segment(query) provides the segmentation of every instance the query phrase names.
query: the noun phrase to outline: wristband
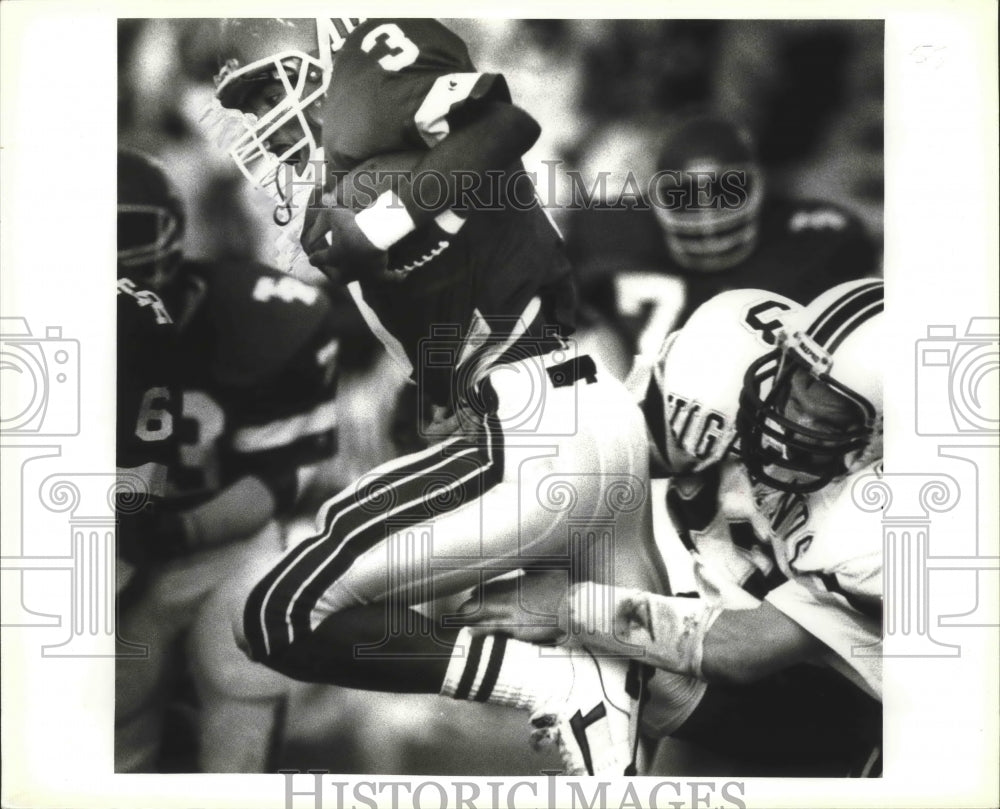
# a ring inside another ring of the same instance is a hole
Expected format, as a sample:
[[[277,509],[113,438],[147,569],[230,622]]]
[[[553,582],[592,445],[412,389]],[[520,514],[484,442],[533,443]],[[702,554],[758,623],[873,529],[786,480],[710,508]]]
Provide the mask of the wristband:
[[[415,223],[398,196],[391,191],[385,191],[376,200],[372,206],[356,214],[355,221],[361,231],[376,248],[384,252],[401,239],[415,230]]]
[[[450,235],[456,235],[464,225],[467,220],[450,209],[446,209],[435,217],[434,221],[444,232]]]

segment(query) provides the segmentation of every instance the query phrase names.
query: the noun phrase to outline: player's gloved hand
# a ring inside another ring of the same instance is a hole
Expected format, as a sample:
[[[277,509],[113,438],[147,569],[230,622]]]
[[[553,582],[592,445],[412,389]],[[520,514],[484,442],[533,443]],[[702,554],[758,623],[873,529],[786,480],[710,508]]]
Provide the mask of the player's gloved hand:
[[[377,276],[387,270],[388,254],[373,244],[357,224],[354,210],[336,205],[311,206],[307,211],[301,238],[301,243],[310,263],[322,272],[335,283],[345,283],[359,278]]]
[[[480,599],[474,596],[462,606],[460,613],[467,623],[473,636],[501,632],[518,640],[539,644],[556,644],[565,639],[569,625],[568,584],[566,576],[562,571],[548,572],[529,572],[517,578],[501,580],[484,585]]]

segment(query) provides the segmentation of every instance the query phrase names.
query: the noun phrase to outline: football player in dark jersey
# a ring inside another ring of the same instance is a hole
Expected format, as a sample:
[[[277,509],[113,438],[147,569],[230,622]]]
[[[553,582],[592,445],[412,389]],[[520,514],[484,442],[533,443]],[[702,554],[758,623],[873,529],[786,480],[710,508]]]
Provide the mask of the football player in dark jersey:
[[[172,650],[186,641],[188,667],[200,701],[198,767],[205,772],[266,770],[288,683],[284,678],[249,663],[232,642],[228,615],[245,596],[245,582],[255,580],[283,546],[280,519],[289,514],[313,466],[330,457],[335,449],[334,385],[338,343],[327,298],[321,290],[261,265],[186,261],[180,253],[185,213],[163,169],[143,154],[121,150],[118,169],[119,273],[119,294],[142,301],[147,294],[169,307],[177,332],[174,352],[156,362],[170,373],[178,394],[170,421],[178,455],[168,477],[164,513],[145,524],[142,538],[149,576],[141,596],[123,612],[124,637],[150,646],[149,659],[121,659],[117,668],[116,769],[130,773],[156,768],[166,703],[178,661]],[[120,366],[120,390],[131,389],[144,365]],[[155,292],[138,292],[138,283],[149,285]],[[151,406],[163,407],[155,396]]]
[[[492,639],[456,649],[457,629],[409,608],[473,586],[500,573],[539,565],[564,568],[553,576],[564,589],[568,574],[642,582],[657,588],[662,571],[651,548],[642,421],[625,389],[588,356],[576,356],[567,338],[573,327],[575,291],[560,237],[539,204],[519,160],[540,133],[533,118],[514,104],[502,76],[477,72],[461,39],[432,19],[226,20],[216,97],[240,132],[230,152],[249,177],[276,191],[276,219],[300,235],[310,261],[336,281],[346,282],[372,330],[411,376],[430,405],[434,444],[375,470],[326,504],[319,518],[320,533],[292,549],[257,585],[234,629],[251,657],[294,677],[390,691],[420,691],[533,708],[539,721],[576,748],[562,747],[569,770],[621,772],[630,765],[627,665],[559,651],[546,658],[529,646]],[[353,170],[399,152],[416,153],[403,182],[377,193],[363,210],[328,204]],[[566,674],[582,690],[551,704],[551,685]],[[324,203],[303,206],[312,182],[322,187]],[[396,631],[396,610],[403,610],[413,631]],[[582,560],[599,556],[608,564],[582,571]],[[605,741],[599,750],[586,742],[592,734]],[[594,720],[572,725],[573,714]]]
[[[872,275],[878,268],[877,250],[857,217],[831,202],[780,199],[766,193],[765,178],[749,133],[733,123],[716,115],[701,114],[683,117],[665,135],[647,194],[604,201],[581,200],[567,220],[567,243],[570,256],[579,271],[583,298],[621,329],[637,354],[654,356],[668,333],[682,326],[693,311],[716,294],[730,289],[759,288],[805,302],[838,283]]]
[[[151,556],[147,532],[154,521],[163,520],[162,501],[167,492],[168,473],[177,463],[177,434],[175,429],[180,413],[180,391],[174,380],[176,345],[175,322],[156,292],[137,285],[131,278],[119,274],[117,285],[117,408],[116,461],[120,492],[117,505],[118,533],[118,567],[117,588],[120,608],[124,609],[132,597],[142,590],[142,582],[148,571],[147,562]]]

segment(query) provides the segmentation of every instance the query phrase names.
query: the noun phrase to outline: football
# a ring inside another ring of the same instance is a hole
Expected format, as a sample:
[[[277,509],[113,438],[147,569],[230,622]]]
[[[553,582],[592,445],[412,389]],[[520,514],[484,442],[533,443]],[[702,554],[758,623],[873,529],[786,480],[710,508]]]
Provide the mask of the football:
[[[381,194],[389,190],[399,193],[399,189],[413,183],[413,169],[426,152],[422,150],[414,150],[382,154],[368,159],[340,178],[335,190],[337,204],[359,211],[369,208]]]

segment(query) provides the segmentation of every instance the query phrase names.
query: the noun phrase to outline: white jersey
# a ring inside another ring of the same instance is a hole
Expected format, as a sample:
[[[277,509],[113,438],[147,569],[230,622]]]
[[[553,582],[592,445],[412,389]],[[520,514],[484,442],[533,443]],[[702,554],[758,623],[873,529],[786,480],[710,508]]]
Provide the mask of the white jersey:
[[[807,495],[787,494],[750,481],[746,468],[728,451],[738,406],[743,372],[753,360],[774,348],[773,336],[783,317],[797,308],[792,301],[758,290],[739,290],[718,295],[696,311],[683,329],[668,339],[648,380],[643,407],[654,443],[673,474],[666,497],[667,510],[682,542],[692,554],[698,594],[728,609],[748,609],[765,599],[832,649],[824,660],[873,696],[881,698],[881,625],[882,549],[880,516],[861,511],[851,502],[850,489],[859,474],[871,474],[872,466]]]
[[[728,459],[697,474],[672,479],[666,495],[667,510],[681,541],[692,555],[696,585],[700,596],[726,609],[750,609],[756,607],[768,592],[786,580],[767,541],[767,520],[757,510],[750,481],[743,466],[733,459]]]
[[[672,476],[666,498],[668,512],[682,542],[692,555],[698,593],[728,609],[744,609],[756,607],[767,591],[784,580],[765,541],[767,522],[758,515],[747,473],[729,452],[736,430],[736,419],[744,371],[750,364],[776,346],[776,333],[788,313],[799,309],[794,301],[764,290],[748,289],[723,292],[698,308],[683,328],[667,338],[654,364],[629,380],[642,395],[642,405],[653,447]]]
[[[852,501],[851,490],[857,478],[881,472],[881,461],[805,496],[779,492],[761,485],[754,487],[758,508],[770,523],[768,538],[778,565],[788,581],[767,593],[766,600],[828,645],[834,654],[827,655],[827,662],[880,700],[882,692],[881,642],[882,598],[882,529],[879,514],[864,511]]]

